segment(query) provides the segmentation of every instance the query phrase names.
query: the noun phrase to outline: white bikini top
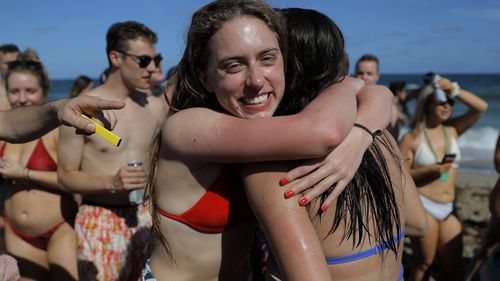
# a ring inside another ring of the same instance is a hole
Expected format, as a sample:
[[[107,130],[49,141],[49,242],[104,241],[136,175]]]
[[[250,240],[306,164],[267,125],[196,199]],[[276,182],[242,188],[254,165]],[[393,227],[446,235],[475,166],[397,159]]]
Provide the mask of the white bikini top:
[[[422,139],[417,150],[415,154],[414,161],[414,166],[415,168],[434,164],[441,163],[441,159],[437,159],[433,148],[429,142],[427,137],[425,131],[424,131]],[[448,129],[443,125],[443,129],[445,136],[449,141],[449,145],[444,145],[450,147],[446,151],[447,154],[457,154],[453,162],[455,167],[458,166],[457,163],[460,162],[461,156],[460,150],[457,143],[456,138],[450,137],[448,133]]]

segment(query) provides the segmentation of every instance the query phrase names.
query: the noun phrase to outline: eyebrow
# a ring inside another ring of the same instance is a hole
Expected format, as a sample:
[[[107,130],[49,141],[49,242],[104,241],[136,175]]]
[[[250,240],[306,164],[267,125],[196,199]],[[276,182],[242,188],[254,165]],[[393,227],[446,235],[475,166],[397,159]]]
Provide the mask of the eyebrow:
[[[222,64],[227,61],[232,60],[240,60],[244,58],[243,56],[228,56],[230,57],[226,57],[222,58],[219,62],[219,65]],[[279,48],[274,47],[270,47],[270,48],[265,49],[260,52],[259,51],[258,57],[259,57],[267,53],[277,51],[275,52],[279,52]]]

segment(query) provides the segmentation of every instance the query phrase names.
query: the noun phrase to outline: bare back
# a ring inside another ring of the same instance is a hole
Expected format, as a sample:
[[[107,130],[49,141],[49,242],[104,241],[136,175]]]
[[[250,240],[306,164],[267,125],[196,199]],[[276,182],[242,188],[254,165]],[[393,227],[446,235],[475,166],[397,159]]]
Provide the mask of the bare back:
[[[403,247],[403,241],[396,243],[397,249],[397,257],[391,250],[387,249],[379,254],[377,254],[351,262],[329,265],[329,269],[333,280],[397,280],[401,270],[401,263]],[[337,200],[322,217],[320,221],[313,219],[313,223],[325,254],[326,258],[337,258],[349,256],[360,252],[369,250],[374,247],[379,246],[373,238],[369,239],[366,231],[363,236],[363,239],[359,245],[354,246],[354,242],[353,237],[343,239],[346,227],[345,222],[341,222],[338,229],[331,234],[328,234],[332,226],[334,219]],[[404,196],[405,188],[410,184],[411,189],[412,183],[408,183],[403,177],[402,168],[398,161],[384,145],[379,144],[386,161],[396,201],[399,208],[399,215],[402,229],[404,229],[405,221],[405,209]],[[371,235],[376,235],[376,225],[381,223],[375,218],[372,212],[363,217],[366,224],[370,229]],[[320,205],[316,200],[309,210],[309,217],[314,218],[318,212]],[[393,151],[397,150],[397,144],[388,137],[388,141]],[[393,233],[395,240],[399,234],[394,228]],[[351,188],[361,188],[352,186]]]

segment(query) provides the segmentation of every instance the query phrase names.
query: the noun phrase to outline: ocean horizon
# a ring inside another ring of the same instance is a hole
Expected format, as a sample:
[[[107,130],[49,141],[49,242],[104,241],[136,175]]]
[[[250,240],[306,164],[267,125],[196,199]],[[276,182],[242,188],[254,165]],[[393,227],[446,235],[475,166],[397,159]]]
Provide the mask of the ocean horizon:
[[[462,153],[462,160],[458,168],[476,173],[489,174],[496,174],[493,164],[494,151],[500,127],[500,74],[474,74],[441,74],[453,81],[457,81],[462,88],[472,92],[484,99],[488,104],[488,110],[474,126],[458,139],[458,143]],[[392,81],[405,81],[409,87],[418,87],[421,83],[423,74],[382,74],[378,84],[387,85]],[[53,79],[49,96],[49,100],[67,98],[74,79]],[[459,102],[455,105],[454,116],[463,113],[467,108]],[[414,102],[409,104],[410,112],[413,112]],[[94,79],[94,86],[99,84],[98,79]],[[408,128],[403,128],[403,132]]]

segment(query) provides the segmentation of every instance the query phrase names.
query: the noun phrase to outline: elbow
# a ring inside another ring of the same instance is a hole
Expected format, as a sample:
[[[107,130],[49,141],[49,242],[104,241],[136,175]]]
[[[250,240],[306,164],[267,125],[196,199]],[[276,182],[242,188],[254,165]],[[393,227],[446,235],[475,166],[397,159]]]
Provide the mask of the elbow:
[[[406,224],[406,232],[407,236],[416,237],[424,237],[427,231],[427,218],[426,216],[422,216],[422,218],[418,219],[418,221]]]
[[[488,107],[488,103],[484,101],[482,101],[477,107],[475,110],[477,110],[475,111],[482,115],[483,114],[487,111]]]
[[[488,107],[488,103],[483,99],[477,96],[473,103],[472,101],[465,104],[470,112],[473,112],[479,115],[481,115],[487,111]]]
[[[317,126],[319,131],[320,138],[318,139],[322,140],[323,145],[321,146],[322,148],[323,155],[329,152],[339,145],[345,138],[348,134],[351,128],[341,122],[337,122],[333,121],[334,122],[330,122],[329,126]]]
[[[415,228],[415,236],[418,237],[424,237],[427,232],[428,225],[427,224],[427,218],[425,215],[423,218],[419,220],[419,224]]]
[[[67,177],[65,172],[58,170],[58,174],[57,172],[58,178],[58,185],[60,189],[61,190],[66,192],[70,192],[72,191],[67,188],[67,181],[68,177]]]

